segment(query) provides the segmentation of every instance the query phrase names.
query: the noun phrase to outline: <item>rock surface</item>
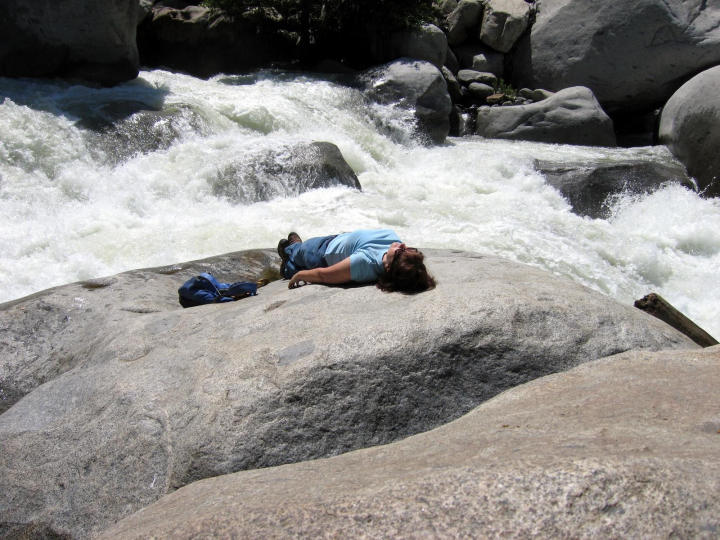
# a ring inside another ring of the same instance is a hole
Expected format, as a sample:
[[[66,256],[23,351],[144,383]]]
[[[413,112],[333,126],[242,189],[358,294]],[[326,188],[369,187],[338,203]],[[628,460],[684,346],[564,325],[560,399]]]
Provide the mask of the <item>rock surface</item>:
[[[141,270],[53,289],[0,306],[0,391],[5,411],[0,416],[0,534],[25,534],[42,526],[47,534],[65,534],[84,539],[189,482],[232,472],[312,459],[397,440],[444,424],[504,390],[546,374],[565,370],[584,362],[626,350],[698,347],[683,335],[646,313],[539,270],[494,258],[458,252],[428,252],[428,266],[440,282],[435,290],[416,296],[386,294],[373,287],[340,288],[311,286],[289,291],[285,282],[271,283],[257,295],[234,303],[181,309],[177,302],[176,287],[199,271],[210,271],[226,282],[242,279],[277,259],[269,251],[234,254],[170,268]]]
[[[561,90],[545,100],[535,103],[510,107],[482,107],[478,110],[476,128],[476,133],[484,137],[554,143],[582,145],[612,146],[616,144],[612,121],[604,112],[589,89],[582,87],[574,87]]]
[[[612,114],[617,111],[648,110],[663,104],[684,80],[701,70],[720,63],[720,5],[702,0],[642,0],[630,2],[598,2],[594,0],[539,0],[536,19],[528,36],[520,41],[514,67],[516,86],[542,87],[552,90],[578,85],[590,87],[606,111]]]
[[[670,149],[686,166],[689,174],[695,178],[706,196],[720,196],[720,65],[699,74],[686,83],[672,96],[663,109],[661,116],[659,131],[660,142],[666,144]]]
[[[401,57],[405,57],[429,62],[439,69],[445,64],[448,50],[447,38],[444,32],[433,24],[426,24],[417,29],[393,33],[387,44],[382,44],[380,48],[388,48],[381,56],[385,62]]]
[[[631,352],[585,364],[565,373],[545,377],[503,393],[450,424],[393,444],[359,451],[332,458],[204,480],[181,489],[112,527],[101,538],[192,537],[200,533],[212,537],[438,537],[555,537],[606,538],[715,537],[720,529],[720,404],[717,388],[720,383],[720,347],[698,351]]]
[[[609,164],[602,161],[573,164],[568,162],[556,163],[545,161],[536,161],[536,168],[546,177],[547,183],[558,189],[571,205],[574,213],[595,218],[608,218],[610,210],[608,204],[614,195],[625,194],[644,194],[653,192],[668,183],[679,183],[688,189],[695,190],[695,186],[679,163],[664,163],[637,159]]]
[[[503,53],[508,53],[528,27],[531,13],[531,5],[524,0],[486,0],[479,37],[482,42],[496,50]]]
[[[251,203],[281,197],[295,196],[313,189],[335,186],[344,186],[359,190],[361,187],[356,174],[344,159],[337,145],[327,142],[313,142],[275,148],[270,151],[264,149],[259,153],[249,151],[233,160],[230,164],[221,168],[212,182],[211,189],[216,196],[223,197],[235,203]]]
[[[139,0],[106,0],[102,2],[88,2],[84,0],[66,0],[62,2],[15,0],[4,0],[2,8],[3,15],[0,19],[0,76],[21,77],[57,77],[76,78],[105,85],[111,85],[137,77],[139,66],[138,50],[136,43],[136,26],[139,13]]]
[[[452,104],[446,83],[441,71],[429,62],[414,60],[404,58],[368,71],[363,74],[362,79],[367,87],[366,94],[372,100],[383,103],[397,102],[402,106],[413,109],[417,122],[419,132],[424,135],[433,143],[443,143],[450,130],[449,116]]]
[[[448,44],[451,46],[459,45],[468,39],[476,30],[480,25],[483,9],[483,3],[479,0],[460,0],[456,7],[447,17],[446,22],[448,30]]]

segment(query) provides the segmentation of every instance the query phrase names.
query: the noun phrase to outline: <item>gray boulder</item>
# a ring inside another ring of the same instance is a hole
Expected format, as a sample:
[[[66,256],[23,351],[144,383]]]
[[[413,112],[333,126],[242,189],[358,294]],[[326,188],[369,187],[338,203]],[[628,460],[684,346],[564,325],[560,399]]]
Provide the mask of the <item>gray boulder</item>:
[[[493,86],[497,83],[497,78],[493,73],[483,72],[467,69],[463,69],[458,72],[457,77],[458,81],[462,84],[468,85],[475,82]]]
[[[482,107],[477,111],[476,134],[489,138],[495,138],[581,145],[614,146],[616,144],[612,121],[604,112],[589,89],[581,87],[563,89],[547,99],[537,103],[507,107]]]
[[[445,67],[443,67],[441,71],[446,82],[449,94],[451,98],[453,103],[460,101],[462,97],[461,85],[453,74],[452,71]]]
[[[637,159],[609,164],[602,161],[578,163],[557,163],[545,161],[537,161],[535,167],[545,176],[547,183],[555,188],[568,200],[575,214],[597,218],[608,218],[610,211],[610,205],[613,201],[613,197],[622,194],[643,194],[650,193],[669,183],[679,183],[688,189],[695,190],[695,186],[680,163],[670,161],[664,162]]]
[[[452,46],[460,45],[467,40],[469,36],[476,34],[480,24],[483,10],[483,3],[479,0],[460,0],[457,6],[447,17],[446,22],[448,30],[447,32],[448,44]]]
[[[720,451],[719,346],[701,351],[630,352],[585,364],[565,373],[545,377],[503,393],[449,425],[388,445],[354,452],[328,459],[213,478],[187,486],[110,528],[100,538],[188,538],[200,531],[208,537],[268,538],[283,537],[391,538],[420,537],[445,538],[533,538],[712,538],[720,528]]]
[[[531,5],[524,0],[486,0],[479,37],[482,42],[494,49],[503,53],[508,53],[528,27],[531,13]]]
[[[392,60],[401,57],[405,57],[429,62],[439,69],[445,64],[448,50],[447,38],[444,32],[434,25],[426,24],[417,29],[394,33],[386,46],[390,49],[383,57]]]
[[[598,2],[594,0],[539,0],[536,19],[528,36],[520,41],[516,52],[514,69],[516,86],[542,87],[554,91],[571,86],[580,85],[589,87],[606,110],[612,114],[616,111],[649,110],[663,104],[684,80],[701,70],[720,63],[720,5],[702,0],[641,0],[630,2]]]
[[[440,11],[446,16],[450,14],[457,6],[458,4],[457,0],[440,0],[439,5]]]
[[[467,87],[467,91],[470,96],[477,99],[483,101],[487,98],[495,93],[495,91],[493,87],[483,83],[477,82],[471,82]]]
[[[663,109],[661,116],[659,130],[659,140],[669,148],[685,165],[690,175],[696,178],[700,188],[706,196],[715,197],[720,196],[720,65],[700,73],[686,83],[672,96]]]
[[[360,190],[361,186],[355,173],[344,159],[338,147],[330,142],[311,142],[255,152],[249,151],[240,156],[233,158],[231,162],[220,167],[216,175],[211,181],[211,189],[216,196],[225,198],[231,202],[245,204],[281,197],[291,197],[315,189],[336,186],[344,186]]]
[[[111,85],[133,79],[138,75],[139,60],[136,42],[136,28],[139,11],[139,0],[109,0],[101,2],[89,2],[85,0],[68,0],[61,2],[14,0],[5,0],[2,7],[3,15],[0,20],[0,76],[19,77],[57,77],[76,78],[105,85]]]
[[[185,484],[212,476],[312,459],[397,440],[447,423],[503,390],[602,356],[633,349],[698,348],[681,333],[643,312],[538,269],[493,258],[457,252],[428,252],[428,266],[439,282],[437,289],[415,296],[384,293],[373,287],[306,287],[289,291],[285,282],[275,282],[261,289],[259,295],[233,303],[180,309],[175,290],[187,277],[204,268],[226,281],[241,279],[278,258],[261,250],[166,268],[141,270],[57,288],[0,306],[0,386],[6,410],[0,415],[0,536],[26,534],[43,526],[46,533],[86,538]]]
[[[529,100],[534,102],[541,101],[547,99],[555,93],[542,89],[533,89],[523,88],[518,91],[518,96]]]
[[[449,132],[449,117],[452,105],[445,80],[441,71],[429,62],[407,59],[401,59],[365,72],[361,78],[367,89],[366,94],[371,100],[382,103],[398,103],[402,106],[412,109],[416,118],[419,132],[433,143],[438,144],[443,143]]]
[[[498,77],[502,77],[504,73],[504,56],[503,54],[491,51],[485,51],[483,52],[479,52],[472,57],[472,62],[470,66],[466,66],[476,71],[483,72],[490,72]]]

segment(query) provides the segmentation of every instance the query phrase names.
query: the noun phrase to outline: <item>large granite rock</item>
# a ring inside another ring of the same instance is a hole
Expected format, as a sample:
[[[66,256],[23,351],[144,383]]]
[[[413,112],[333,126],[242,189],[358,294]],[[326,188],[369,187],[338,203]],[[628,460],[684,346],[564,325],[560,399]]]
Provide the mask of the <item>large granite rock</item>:
[[[193,538],[200,534],[210,537],[273,538],[279,537],[400,538],[408,537],[463,538],[539,537],[546,538],[713,538],[720,530],[720,400],[717,391],[720,380],[720,346],[700,352],[631,352],[589,363],[562,374],[545,377],[503,393],[453,423],[397,443],[315,461],[209,479],[187,486],[110,528],[101,538]]]
[[[476,34],[480,24],[483,11],[483,3],[479,0],[460,0],[456,7],[446,18],[446,23],[448,30],[448,45],[453,46],[460,45],[470,37]]]
[[[670,183],[678,183],[694,191],[696,187],[680,163],[668,161],[654,161],[642,159],[629,159],[623,162],[608,163],[602,160],[573,163],[564,162],[536,161],[535,166],[545,177],[548,184],[556,188],[569,202],[575,214],[597,218],[608,218],[614,197],[623,194],[648,194]]]
[[[659,129],[660,142],[666,144],[675,155],[685,164],[690,175],[696,178],[700,188],[706,196],[720,196],[720,115],[720,65],[699,74],[683,85],[669,100],[662,111]]]
[[[175,267],[141,270],[49,290],[0,306],[0,393],[5,411],[0,416],[0,534],[29,534],[33,531],[84,538],[190,482],[212,476],[318,458],[400,439],[444,424],[510,387],[610,354],[633,349],[698,348],[688,338],[646,313],[534,268],[493,258],[457,252],[428,252],[428,266],[439,282],[437,289],[415,296],[384,293],[372,286],[352,288],[311,286],[289,291],[285,282],[270,283],[255,296],[233,303],[181,309],[177,303],[176,288],[189,276],[206,269],[226,282],[245,278],[278,259],[268,251],[235,254]]]
[[[256,152],[249,150],[244,154],[235,158],[228,164],[219,168],[216,176],[211,181],[211,188],[214,195],[225,198],[234,203],[242,203],[246,204],[281,197],[291,197],[315,189],[336,186],[344,186],[360,190],[361,186],[355,173],[346,161],[335,144],[327,142],[311,142],[278,147],[271,150],[266,149]]]
[[[531,5],[524,0],[487,0],[484,10],[479,38],[482,42],[496,50],[504,53],[508,53],[528,27],[532,10]]]
[[[401,106],[412,109],[417,120],[418,131],[433,143],[438,144],[443,142],[448,135],[450,126],[449,117],[452,105],[446,82],[440,70],[432,64],[428,62],[403,58],[368,71],[361,76],[366,88],[366,94],[370,99],[382,103],[397,103]]]
[[[703,0],[641,0],[630,2],[598,2],[594,0],[538,0],[537,16],[529,35],[519,42],[514,69],[516,86],[540,87],[555,90],[577,85],[590,87],[603,106],[610,113],[620,110],[648,110],[662,105],[685,80],[699,71],[720,63],[720,4]]]
[[[106,85],[110,85],[136,78],[139,68],[138,51],[136,43],[136,27],[139,10],[138,0],[106,0],[102,2],[93,2],[86,0],[67,0],[60,2],[33,0],[5,0],[2,7],[3,14],[0,18],[0,76],[21,77],[63,77],[76,78]]]
[[[447,38],[444,32],[436,26],[431,24],[425,24],[418,28],[410,30],[395,32],[389,37],[377,36],[377,40],[374,44],[378,49],[375,56],[385,62],[401,57],[405,57],[429,62],[439,69],[445,64],[448,50]]]
[[[476,133],[487,138],[494,138],[581,145],[615,146],[616,142],[612,122],[602,109],[590,90],[583,86],[564,89],[537,103],[507,107],[481,107],[477,112]]]

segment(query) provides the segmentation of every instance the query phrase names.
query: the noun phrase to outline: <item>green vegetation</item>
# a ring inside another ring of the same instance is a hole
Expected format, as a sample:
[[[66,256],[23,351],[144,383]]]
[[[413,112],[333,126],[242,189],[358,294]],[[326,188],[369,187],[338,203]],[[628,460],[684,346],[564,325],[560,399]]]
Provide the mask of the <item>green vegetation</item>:
[[[511,99],[515,99],[517,96],[517,90],[510,85],[509,83],[505,82],[502,78],[498,78],[497,82],[494,87],[495,93],[502,94]]]

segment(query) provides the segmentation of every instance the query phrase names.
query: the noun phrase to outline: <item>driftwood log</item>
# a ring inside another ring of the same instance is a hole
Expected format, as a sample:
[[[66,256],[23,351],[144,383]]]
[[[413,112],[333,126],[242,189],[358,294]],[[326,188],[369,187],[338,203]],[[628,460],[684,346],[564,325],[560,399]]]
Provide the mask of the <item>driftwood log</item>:
[[[695,342],[703,347],[707,347],[719,344],[718,341],[688,318],[658,294],[654,293],[650,293],[641,299],[635,301],[634,306],[658,318],[683,333]]]

